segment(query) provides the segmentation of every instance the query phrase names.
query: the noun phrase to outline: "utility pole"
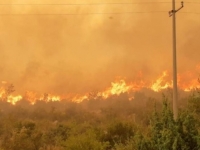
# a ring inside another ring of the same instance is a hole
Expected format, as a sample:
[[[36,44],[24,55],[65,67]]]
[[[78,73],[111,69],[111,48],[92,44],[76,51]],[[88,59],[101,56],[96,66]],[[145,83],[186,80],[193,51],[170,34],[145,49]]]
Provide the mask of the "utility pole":
[[[178,110],[177,101],[178,97],[177,92],[177,66],[176,49],[176,14],[178,11],[184,7],[184,3],[182,2],[181,1],[181,6],[180,8],[176,10],[175,1],[176,0],[172,0],[172,9],[173,10],[169,11],[169,17],[173,16],[172,17],[172,22],[173,34],[172,32],[173,38],[172,37],[173,41],[173,108],[174,120],[177,120],[178,114]]]

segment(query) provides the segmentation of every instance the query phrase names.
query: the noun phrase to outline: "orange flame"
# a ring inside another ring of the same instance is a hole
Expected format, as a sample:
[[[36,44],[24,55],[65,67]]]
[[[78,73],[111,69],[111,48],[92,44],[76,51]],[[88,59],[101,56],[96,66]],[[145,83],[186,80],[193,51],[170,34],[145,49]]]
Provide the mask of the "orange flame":
[[[152,84],[150,88],[154,91],[157,92],[162,91],[160,90],[166,89],[172,87],[172,82],[170,83],[165,81],[165,77],[169,76],[168,75],[167,71],[164,71],[161,76],[157,79],[155,83]]]
[[[125,81],[123,80],[118,80],[120,81],[113,82],[111,83],[111,87],[109,88],[105,91],[100,94],[105,99],[112,95],[119,95],[123,93],[129,92],[130,91],[132,87],[131,85],[127,85]]]
[[[98,92],[97,95],[97,96],[101,96],[103,99],[107,99],[109,97],[113,95],[119,95],[123,93],[129,92],[130,91],[132,87],[131,85],[127,85],[125,81],[121,79],[121,80],[114,82],[111,83],[111,87],[106,90],[102,92]],[[78,103],[89,98],[88,93],[87,95],[81,96],[80,97],[76,96],[73,99],[74,102],[78,102]]]
[[[190,92],[192,90],[200,88],[200,81],[197,80],[199,79],[193,79],[193,75],[190,74],[190,76],[187,75],[187,78],[190,78],[190,80],[186,80],[183,76],[179,75],[178,76],[178,84],[180,88],[181,89],[185,91],[186,92]],[[185,82],[180,82],[183,80],[185,80]]]
[[[8,102],[14,105],[19,101],[23,98],[22,97],[21,95],[15,96],[11,96],[13,95],[9,96],[8,95],[7,102]]]
[[[111,86],[100,92],[96,93],[96,96],[93,98],[100,97],[103,99],[106,99],[113,95],[121,95],[119,94],[134,92],[139,91],[145,88],[152,90],[155,92],[159,92],[164,89],[171,88],[172,88],[173,82],[169,80],[169,75],[167,71],[165,71],[153,82],[146,82],[141,79],[141,72],[139,73],[140,75],[140,79],[134,82],[130,83],[126,83],[126,81],[122,79],[118,80],[114,82],[111,82]],[[85,100],[89,100],[91,95],[87,94],[80,95],[74,94],[70,94],[66,95],[61,98],[61,96],[57,96],[52,94],[47,94],[39,95],[35,92],[27,91],[24,96],[20,95],[15,96],[13,95],[6,95],[7,92],[5,87],[8,83],[6,81],[2,81],[2,87],[0,87],[0,100],[5,101],[14,105],[19,101],[23,99],[28,101],[29,103],[33,105],[38,101],[53,102],[58,101],[58,102],[66,98],[70,99],[74,102],[80,103],[81,102]],[[178,88],[184,91],[191,91],[191,90],[196,88],[200,88],[200,85],[197,79],[194,79],[196,75],[190,72],[186,72],[188,73],[178,75]],[[132,95],[129,99],[129,100],[135,99]],[[198,67],[196,68],[200,70],[200,66],[196,66]]]

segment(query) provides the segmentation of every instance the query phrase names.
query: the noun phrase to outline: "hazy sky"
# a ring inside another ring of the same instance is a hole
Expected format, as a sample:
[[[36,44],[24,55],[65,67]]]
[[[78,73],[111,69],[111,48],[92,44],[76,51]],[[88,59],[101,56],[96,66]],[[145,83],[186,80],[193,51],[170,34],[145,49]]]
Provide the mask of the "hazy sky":
[[[138,72],[142,71],[144,79],[149,80],[154,80],[162,71],[167,70],[171,71],[172,67],[172,18],[168,17],[168,11],[171,10],[171,1],[166,0],[167,3],[160,3],[159,0],[145,0],[145,2],[153,2],[155,3],[94,5],[0,5],[0,77],[0,81],[7,81],[14,84],[17,91],[22,93],[27,90],[34,91],[42,93],[49,92],[60,94],[71,92],[77,93],[103,89],[108,86],[117,78],[126,78],[127,81],[133,81],[138,77]],[[200,4],[195,4],[196,0],[187,0],[184,8],[177,15],[177,38],[178,72],[181,73],[195,68],[200,62],[200,14],[195,14],[198,10]],[[75,3],[79,4],[98,3],[110,3],[114,2],[118,3],[139,2],[134,0],[108,0],[60,0],[59,2],[55,0],[0,0],[0,4],[64,4]],[[125,13],[127,12],[149,12],[147,13]],[[177,1],[177,7],[180,7],[180,1]],[[110,14],[97,14],[99,13],[112,13]]]

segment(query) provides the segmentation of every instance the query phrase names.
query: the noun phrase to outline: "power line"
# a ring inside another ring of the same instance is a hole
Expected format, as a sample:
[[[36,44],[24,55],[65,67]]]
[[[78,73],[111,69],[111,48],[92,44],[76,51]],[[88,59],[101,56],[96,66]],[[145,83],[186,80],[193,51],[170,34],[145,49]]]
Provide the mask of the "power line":
[[[34,3],[30,4],[19,3],[9,4],[0,4],[0,6],[4,6],[9,5],[7,6],[18,5],[127,5],[142,4],[150,4],[165,3],[171,3],[169,2],[164,1],[162,2],[133,2],[127,3],[129,2],[125,3],[62,3],[58,4],[60,3],[45,4],[41,3],[35,4]]]
[[[140,14],[155,13],[167,13],[167,11],[151,11],[147,12],[112,12],[98,13],[65,13],[55,14],[57,13],[53,14],[0,14],[2,16],[6,15],[4,16],[15,15],[23,15],[21,16],[26,15],[109,15],[111,14],[116,15],[120,14],[118,15],[123,14]]]
[[[191,14],[200,14],[200,12],[181,12],[179,13]]]
[[[66,16],[64,15],[68,16],[73,15],[71,16],[75,15],[77,16],[81,15],[79,16],[84,15],[116,15],[131,14],[144,14],[159,13],[167,13],[167,11],[150,11],[146,12],[113,12],[97,13],[61,13],[55,14],[57,13],[53,14],[52,13],[46,14],[41,14],[43,13],[39,14],[40,13],[36,14],[16,14],[18,13],[14,14],[0,14],[0,16],[30,16],[32,15],[41,16],[39,15],[44,16]],[[200,12],[181,12],[179,13],[192,14],[200,14]]]
[[[190,4],[200,4],[200,2],[185,2],[183,3]]]
[[[29,4],[21,3],[7,4],[9,3],[1,4],[0,5],[1,6],[21,6],[19,5],[24,6],[32,6],[47,5],[45,6],[52,5],[59,5],[59,6],[63,5],[61,6],[70,5],[68,6],[73,5],[132,5],[137,4],[135,5],[140,4],[163,4],[161,3],[165,4],[169,4],[172,2],[166,1],[162,1],[160,2],[135,2],[119,3],[99,3],[101,2],[97,3],[51,3],[53,4],[48,3],[44,4],[45,3],[35,3],[35,4],[33,3]],[[200,4],[200,2],[186,2],[184,3],[193,4]]]

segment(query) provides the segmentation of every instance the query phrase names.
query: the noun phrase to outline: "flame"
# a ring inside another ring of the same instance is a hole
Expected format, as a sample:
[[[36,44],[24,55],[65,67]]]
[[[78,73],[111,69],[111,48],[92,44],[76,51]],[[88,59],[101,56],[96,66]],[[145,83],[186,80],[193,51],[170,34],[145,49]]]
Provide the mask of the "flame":
[[[6,101],[14,105],[23,98],[22,97],[21,95],[14,96],[12,95],[6,96],[6,91],[4,87],[0,87],[0,98],[3,100],[8,100]],[[6,82],[2,81],[2,84],[6,84]]]
[[[34,92],[30,91],[26,91],[24,98],[25,99],[31,103],[33,105],[38,101],[53,102],[59,101],[61,100],[60,96],[50,95],[52,94],[46,94],[46,93],[42,96],[38,96],[38,94]]]
[[[170,79],[169,73],[167,71],[163,71],[161,75],[156,79],[152,82],[143,81],[142,72],[138,72],[139,78],[134,81],[135,82],[128,83],[123,79],[116,80],[115,82],[111,82],[111,86],[102,91],[92,94],[92,98],[95,99],[99,97],[103,98],[101,99],[106,99],[114,95],[121,95],[119,94],[134,92],[139,91],[145,88],[149,89],[155,92],[159,92],[164,89],[172,88],[173,83]],[[91,93],[83,94],[84,95],[72,94],[68,94],[64,96],[58,96],[51,94],[47,94],[39,95],[38,93],[30,91],[26,91],[24,95],[17,95],[15,96],[6,91],[8,86],[8,82],[6,81],[1,81],[2,86],[0,86],[0,100],[5,101],[14,105],[23,99],[27,101],[31,104],[33,105],[38,101],[43,101],[47,103],[50,102],[58,102],[64,99],[69,99],[74,102],[79,103],[85,100],[87,100],[91,99]],[[178,74],[178,88],[186,92],[188,92],[194,89],[199,88],[200,88],[200,80],[194,78],[198,75],[192,72],[187,72],[183,74]],[[128,100],[133,100],[135,96],[131,95]],[[196,70],[200,71],[200,65],[196,66]]]
[[[170,83],[171,82],[166,82],[165,79],[165,77],[169,76],[168,75],[167,71],[164,71],[160,77],[155,81],[156,82],[152,84],[150,88],[154,91],[157,92],[162,91],[160,90],[166,89],[172,87],[172,82]]]
[[[113,82],[111,83],[111,87],[109,88],[105,91],[101,93],[102,97],[105,99],[112,95],[119,95],[123,93],[129,92],[130,91],[132,87],[131,85],[127,85],[125,81],[123,80],[118,80],[120,81]]]
[[[121,80],[115,82],[111,82],[111,87],[107,88],[106,90],[102,92],[98,92],[96,95],[96,97],[100,97],[104,99],[106,99],[111,96],[114,95],[120,95],[120,94],[129,92],[132,88],[132,86],[131,85],[127,85],[125,81],[121,79]],[[87,93],[86,95],[78,97],[79,96],[75,96],[72,101],[77,102],[79,102],[77,103],[84,101],[82,100],[86,100],[90,98],[89,97]]]
[[[4,88],[0,87],[0,97],[2,97],[5,92]]]
[[[199,77],[200,69],[200,64],[196,65],[196,66],[194,71],[188,71],[182,74],[178,74],[178,85],[180,88],[181,89],[187,92],[188,92],[195,89],[199,89],[200,87],[200,75]]]
[[[8,95],[7,102],[8,102],[14,105],[19,101],[23,98],[22,97],[21,95],[15,96],[11,96],[13,95],[9,96]]]
[[[37,96],[35,95],[38,95],[34,92],[28,91],[26,91],[24,96],[24,100],[25,99],[31,103],[33,106],[35,104],[37,100]]]
[[[80,103],[81,102],[88,99],[88,96],[86,95],[82,96],[76,96],[71,100],[74,102]]]

